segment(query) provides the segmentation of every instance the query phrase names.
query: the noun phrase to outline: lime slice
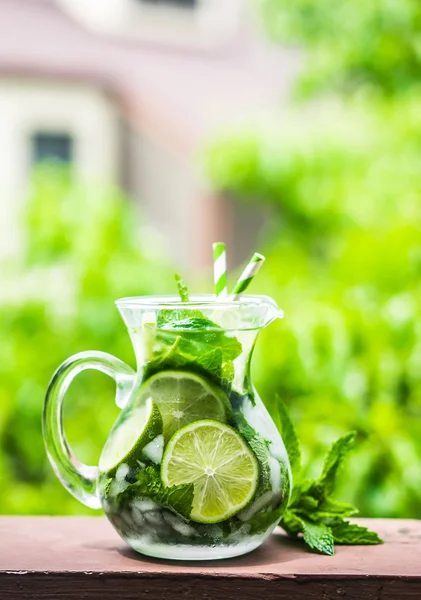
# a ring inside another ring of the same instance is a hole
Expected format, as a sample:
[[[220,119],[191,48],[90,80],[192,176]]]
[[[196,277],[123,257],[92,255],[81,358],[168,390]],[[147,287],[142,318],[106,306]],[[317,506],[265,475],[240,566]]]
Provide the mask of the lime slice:
[[[251,501],[257,488],[259,474],[258,463],[251,449],[240,435],[230,426],[211,420],[202,420],[190,424],[175,433],[168,444],[161,465],[161,477],[164,484],[168,486],[194,483],[194,498],[190,519],[197,522],[210,524],[220,522],[236,514]]]
[[[125,463],[129,466],[136,466],[138,460],[141,460],[141,454],[143,449],[154,440],[162,436],[163,427],[162,420],[159,409],[150,396],[138,404],[124,416],[124,420],[118,420],[106,442],[99,461],[99,469],[103,472],[107,472],[109,476],[112,476],[120,465]]]
[[[189,423],[202,419],[212,419],[217,421],[226,422],[230,406],[228,398],[221,389],[200,377],[189,372],[173,371],[163,371],[151,377],[140,390],[140,401],[144,397],[150,397],[158,406],[163,419],[164,437],[167,442],[177,430]]]

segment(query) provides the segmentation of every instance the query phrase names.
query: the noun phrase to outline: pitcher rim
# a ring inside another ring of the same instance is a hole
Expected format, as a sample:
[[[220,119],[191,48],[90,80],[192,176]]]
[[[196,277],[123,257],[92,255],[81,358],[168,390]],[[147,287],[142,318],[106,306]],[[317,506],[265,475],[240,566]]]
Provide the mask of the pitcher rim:
[[[213,294],[199,294],[191,296],[191,300],[187,302],[182,302],[178,295],[155,295],[133,296],[123,297],[115,300],[116,307],[131,308],[163,309],[211,307],[222,309],[256,307],[265,305],[269,305],[278,312],[277,316],[281,318],[285,315],[270,296],[264,295],[243,295],[237,300],[232,300],[228,299],[222,300],[217,300]]]

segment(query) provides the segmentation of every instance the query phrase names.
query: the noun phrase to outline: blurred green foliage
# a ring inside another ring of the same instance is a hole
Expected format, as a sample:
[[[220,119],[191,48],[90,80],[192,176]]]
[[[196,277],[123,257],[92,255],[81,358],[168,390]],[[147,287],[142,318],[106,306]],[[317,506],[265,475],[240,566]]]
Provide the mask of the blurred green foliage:
[[[63,514],[89,512],[66,492],[56,478],[46,458],[41,433],[41,419],[43,400],[49,379],[60,363],[70,355],[82,350],[95,349],[111,352],[135,366],[126,329],[113,303],[117,297],[165,292],[173,280],[164,267],[154,240],[140,241],[139,218],[129,200],[119,192],[88,187],[72,183],[68,173],[56,168],[43,167],[36,171],[25,216],[24,236],[26,243],[26,256],[16,263],[2,268],[2,292],[0,307],[0,513]],[[78,456],[87,463],[95,464],[118,411],[114,404],[114,383],[105,376],[91,371],[80,375],[70,389],[65,408],[65,423],[67,435]]]
[[[262,333],[253,365],[255,384],[270,409],[278,392],[289,406],[307,455],[304,461],[316,472],[327,445],[346,430],[358,430],[358,446],[342,477],[342,495],[368,516],[421,517],[421,195],[421,110],[417,87],[421,48],[421,5],[411,0],[352,1],[262,0],[265,19],[273,38],[306,49],[306,65],[297,86],[303,96],[326,90],[329,98],[290,107],[281,118],[223,135],[208,148],[207,169],[214,186],[247,202],[269,206],[273,214],[261,248],[268,257],[255,289],[273,296],[286,311],[286,319]],[[120,192],[75,185],[66,172],[42,167],[35,175],[25,217],[25,256],[12,265],[1,265],[0,337],[0,513],[65,514],[89,512],[61,487],[46,459],[40,431],[43,397],[50,378],[57,366],[72,353],[88,349],[108,350],[134,366],[128,335],[113,303],[118,296],[171,292],[172,274],[165,268],[154,239],[141,243],[134,206]],[[97,373],[82,373],[70,389],[65,418],[68,437],[82,461],[95,463],[117,412],[112,381]],[[347,93],[347,101],[331,95],[336,90]]]
[[[287,2],[280,0],[260,0],[263,10],[263,17],[269,31],[274,39],[307,48],[305,73],[301,79],[299,90],[306,95],[317,91],[337,89],[348,93],[363,88],[374,89],[383,94],[393,95],[417,84],[421,65],[421,4],[416,0],[377,0],[373,2],[362,0],[342,0],[338,2],[331,0],[291,0]]]
[[[215,187],[241,200],[271,207],[272,217],[263,236],[267,261],[259,276],[259,290],[274,296],[285,310],[285,320],[262,334],[254,365],[255,382],[270,410],[278,392],[288,405],[315,473],[327,443],[348,430],[357,429],[359,445],[342,476],[342,498],[357,505],[364,516],[421,517],[421,196],[421,111],[416,83],[420,59],[421,5],[409,0],[368,3],[295,0],[284,4],[277,0],[263,0],[266,21],[273,35],[281,42],[297,42],[305,53],[307,63],[297,87],[310,98],[284,108],[283,116],[223,134],[208,147],[205,166]],[[330,92],[312,101],[312,93]],[[335,90],[348,92],[347,97],[334,94]]]

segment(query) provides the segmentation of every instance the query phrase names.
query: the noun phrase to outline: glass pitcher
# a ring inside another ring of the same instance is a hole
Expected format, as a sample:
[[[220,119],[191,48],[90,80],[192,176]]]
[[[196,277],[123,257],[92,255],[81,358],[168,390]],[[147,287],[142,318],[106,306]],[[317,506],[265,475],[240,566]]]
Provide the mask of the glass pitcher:
[[[193,560],[227,558],[243,554],[256,548],[269,536],[279,521],[287,504],[291,488],[290,466],[281,436],[254,388],[250,376],[251,356],[259,331],[283,314],[271,298],[264,296],[245,296],[238,301],[215,302],[214,296],[195,296],[187,304],[174,297],[135,297],[118,300],[116,304],[129,331],[137,361],[137,372],[112,355],[91,351],[74,355],[59,367],[49,384],[44,407],[44,438],[49,459],[60,481],[79,501],[92,508],[102,508],[118,533],[135,551],[158,558]],[[116,403],[122,409],[107,439],[97,467],[84,465],[77,460],[66,441],[62,425],[62,401],[73,378],[84,369],[97,369],[111,376],[116,382]]]

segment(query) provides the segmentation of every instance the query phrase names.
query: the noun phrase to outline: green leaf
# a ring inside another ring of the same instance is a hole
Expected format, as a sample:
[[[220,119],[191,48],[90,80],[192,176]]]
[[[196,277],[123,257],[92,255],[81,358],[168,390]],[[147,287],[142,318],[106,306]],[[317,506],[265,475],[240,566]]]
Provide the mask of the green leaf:
[[[276,413],[273,415],[275,423],[279,431],[284,442],[291,466],[291,469],[294,476],[298,476],[301,468],[301,452],[297,436],[288,412],[284,404],[277,395],[277,404]]]
[[[182,302],[189,302],[189,292],[187,286],[181,276],[177,274],[174,275],[177,285],[180,297]]]
[[[325,460],[322,472],[320,477],[317,483],[324,489],[325,495],[332,493],[335,486],[337,474],[345,458],[353,447],[356,435],[355,432],[349,432],[337,440],[332,446]]]
[[[173,510],[185,518],[189,518],[191,512],[194,495],[194,484],[189,484],[166,487],[163,484],[160,475],[159,468],[155,466],[149,466],[139,471],[136,476],[136,480],[113,499],[120,506],[125,504],[135,497],[140,498],[144,497],[153,501],[166,508]]]
[[[344,521],[331,527],[335,543],[346,545],[374,545],[383,543],[383,540],[374,532],[365,527],[355,524],[353,524],[348,521]]]
[[[200,311],[174,310],[165,309],[158,312],[157,326],[150,330],[151,360],[145,365],[144,374],[145,379],[162,369],[186,369],[211,378],[229,392],[234,375],[234,369],[232,361],[242,353],[242,345],[237,339],[226,334],[225,330],[204,316]]]
[[[200,355],[196,357],[196,362],[206,371],[214,376],[219,379],[222,377],[222,372],[223,356],[222,352],[220,348],[213,348],[207,352]]]
[[[186,354],[197,357],[203,352],[208,353],[216,349],[222,352],[222,356],[223,362],[232,361],[240,355],[243,347],[237,339],[226,335],[225,330],[203,316],[192,316],[179,320],[167,321],[161,329],[165,332],[176,332],[177,336],[181,336],[180,347],[180,351]]]
[[[102,485],[102,493],[106,499],[107,498],[108,498],[110,491],[111,485],[113,481],[113,479],[111,478],[107,478],[107,479]]]
[[[269,453],[267,444],[260,434],[252,427],[249,424],[241,412],[237,412],[235,415],[235,420],[240,434],[244,437],[256,456],[259,464],[259,483],[257,495],[263,494],[265,492],[272,489],[270,477]]]
[[[334,540],[331,529],[322,523],[318,524],[309,521],[303,518],[300,518],[304,540],[309,547],[319,552],[330,556],[334,554]]]
[[[187,332],[193,331],[194,332],[205,332],[207,336],[208,331],[215,329],[219,329],[222,330],[217,324],[208,319],[203,315],[199,314],[195,311],[196,314],[190,314],[180,319],[180,313],[178,314],[178,318],[164,325],[164,328],[175,330],[181,330]],[[180,311],[185,313],[189,311]]]
[[[206,319],[202,313],[198,310],[183,309],[161,309],[157,314],[157,325],[158,329],[163,329],[166,325],[168,329],[175,323],[180,322],[184,320],[188,320],[193,318],[204,319],[213,326],[217,326],[217,325]]]
[[[232,361],[228,361],[223,364],[221,371],[221,386],[228,391],[230,391],[231,385],[234,378],[235,372],[234,366]]]
[[[322,499],[319,503],[318,507],[318,511],[330,517],[340,516],[343,517],[349,517],[355,515],[360,511],[350,504],[336,501],[332,498],[328,497]]]
[[[283,515],[280,524],[281,526],[289,535],[294,536],[303,531],[303,527],[301,519],[297,516],[293,510],[287,509]]]
[[[192,505],[194,497],[194,485],[191,483],[189,484],[173,486],[166,489],[165,497],[161,501],[161,503],[168,508],[171,508],[182,516],[189,517],[192,509]]]
[[[295,484],[290,500],[288,508],[283,516],[280,524],[289,535],[297,536],[299,533],[303,533],[304,540],[309,547],[327,555],[332,555],[334,551],[334,542],[345,544],[376,544],[381,543],[379,536],[366,528],[344,521],[344,517],[350,517],[359,511],[351,505],[334,500],[330,495],[334,489],[337,473],[342,464],[344,459],[352,448],[355,438],[355,433],[351,432],[338,439],[332,446],[326,457],[320,478],[316,480],[306,479]],[[300,456],[299,444],[285,407],[279,402],[282,412],[280,417],[279,429],[284,438],[288,451],[294,457]]]
[[[273,528],[274,524],[279,521],[283,507],[279,507],[273,510],[268,510],[260,511],[252,517],[246,521],[250,527],[249,535],[260,535],[265,533],[270,527]]]
[[[317,499],[309,495],[305,495],[300,497],[299,504],[299,508],[304,512],[310,513],[314,513],[318,509],[318,505],[319,503]]]

